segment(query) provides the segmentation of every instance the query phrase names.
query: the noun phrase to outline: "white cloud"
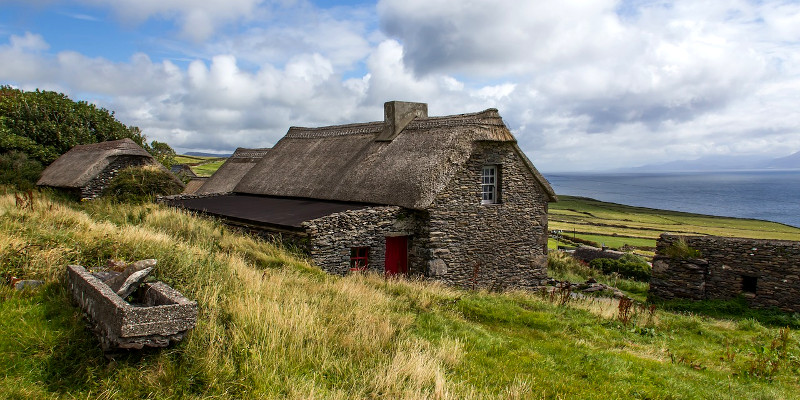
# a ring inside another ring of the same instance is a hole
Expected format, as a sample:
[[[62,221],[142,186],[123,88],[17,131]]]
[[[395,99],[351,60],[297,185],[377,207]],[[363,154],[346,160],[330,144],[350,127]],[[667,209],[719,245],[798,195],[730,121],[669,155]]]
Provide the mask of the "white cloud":
[[[101,2],[97,0],[79,0],[114,9],[122,19],[134,23],[153,18],[177,21],[180,31],[194,42],[175,41],[170,49],[188,47],[179,54],[190,61],[160,62],[141,52],[120,63],[51,47],[36,33],[12,36],[0,48],[0,59],[17,61],[0,64],[0,80],[26,87],[57,90],[91,99],[112,110],[124,123],[141,127],[150,138],[163,140],[182,150],[232,151],[236,146],[269,146],[279,139],[291,125],[319,125],[380,120],[384,100],[428,101],[431,115],[471,112],[495,106],[541,170],[610,168],[728,153],[784,155],[800,149],[798,93],[800,89],[800,7],[797,3],[732,1],[621,2],[616,0],[547,2],[499,2],[487,0],[381,0],[374,15],[365,12],[365,7],[321,10],[304,1],[283,2],[246,0],[197,2],[182,0]],[[372,28],[379,19],[382,31]]]
[[[255,16],[259,6],[267,1],[263,0],[205,0],[201,1],[189,0],[78,0],[85,3],[110,8],[115,12],[119,19],[130,24],[138,24],[150,18],[163,18],[176,20],[183,35],[196,41],[200,41],[208,38],[221,26],[243,20],[247,20]]]

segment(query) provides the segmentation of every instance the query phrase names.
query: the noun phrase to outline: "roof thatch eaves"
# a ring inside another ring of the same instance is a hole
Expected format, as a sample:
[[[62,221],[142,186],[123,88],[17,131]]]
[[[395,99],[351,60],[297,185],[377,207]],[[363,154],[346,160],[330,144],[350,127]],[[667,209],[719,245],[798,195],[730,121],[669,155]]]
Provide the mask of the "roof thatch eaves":
[[[146,151],[129,138],[85,145],[77,145],[61,156],[48,166],[43,172],[36,185],[67,188],[79,188],[84,186],[97,175],[117,157],[124,156],[140,157],[147,160],[146,163],[153,164],[158,164],[156,160]]]
[[[219,169],[198,189],[194,193],[199,194],[226,193],[232,191],[242,178],[246,174],[251,170],[262,157],[269,152],[270,148],[257,148],[253,149],[245,148],[237,148],[233,155],[227,159]]]
[[[237,193],[319,199],[400,206],[413,209],[427,209],[451,180],[457,170],[468,160],[477,142],[490,141],[516,143],[515,139],[505,125],[496,109],[489,109],[481,112],[440,117],[418,118],[409,123],[402,132],[391,141],[375,141],[383,127],[383,121],[316,128],[291,127],[289,131],[257,165],[246,174],[234,189]]]

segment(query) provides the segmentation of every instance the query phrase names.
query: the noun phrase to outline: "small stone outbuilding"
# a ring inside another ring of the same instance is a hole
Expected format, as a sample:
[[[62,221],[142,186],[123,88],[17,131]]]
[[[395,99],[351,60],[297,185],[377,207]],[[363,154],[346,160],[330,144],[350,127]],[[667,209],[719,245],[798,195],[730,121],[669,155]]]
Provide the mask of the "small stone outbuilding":
[[[552,188],[521,150],[496,109],[467,114],[429,118],[426,103],[389,102],[384,105],[384,121],[314,128],[294,127],[247,172],[229,194],[171,200],[172,204],[224,218],[230,223],[254,231],[280,235],[301,245],[322,269],[335,274],[344,274],[357,270],[371,270],[389,275],[404,274],[421,275],[457,286],[496,289],[537,287],[546,281],[548,202],[557,200]]]
[[[170,167],[170,172],[182,181],[188,181],[194,179],[198,177],[194,172],[189,165],[185,164],[175,164]]]
[[[77,145],[58,158],[44,170],[36,185],[62,189],[74,193],[81,199],[92,199],[100,196],[118,171],[130,167],[140,167],[150,165],[154,165],[168,171],[145,150],[128,137],[123,139],[84,145]],[[183,187],[183,183],[176,179],[179,184]]]
[[[713,236],[686,236],[664,233],[657,242],[657,252],[654,258],[650,288],[650,295],[663,299],[679,298],[696,300],[729,299],[744,296],[752,307],[769,308],[773,307],[792,312],[800,312],[800,241],[734,238]]]

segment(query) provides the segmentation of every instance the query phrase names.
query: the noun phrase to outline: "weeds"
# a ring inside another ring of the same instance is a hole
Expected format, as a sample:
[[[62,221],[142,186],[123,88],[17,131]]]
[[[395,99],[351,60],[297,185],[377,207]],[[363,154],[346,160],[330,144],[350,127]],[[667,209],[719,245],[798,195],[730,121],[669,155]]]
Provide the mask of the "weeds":
[[[622,325],[628,325],[630,322],[633,315],[633,308],[634,304],[632,299],[627,298],[619,299],[618,309],[619,311],[618,316],[618,320],[624,324]]]
[[[791,342],[791,335],[789,327],[779,329],[775,337],[770,340],[768,344],[755,344],[752,354],[753,358],[747,362],[746,373],[752,376],[763,378],[771,380],[788,361],[788,352]]]
[[[671,258],[676,259],[682,259],[701,258],[702,256],[700,251],[689,246],[683,237],[680,237],[679,239],[669,245],[665,250],[665,254]]]

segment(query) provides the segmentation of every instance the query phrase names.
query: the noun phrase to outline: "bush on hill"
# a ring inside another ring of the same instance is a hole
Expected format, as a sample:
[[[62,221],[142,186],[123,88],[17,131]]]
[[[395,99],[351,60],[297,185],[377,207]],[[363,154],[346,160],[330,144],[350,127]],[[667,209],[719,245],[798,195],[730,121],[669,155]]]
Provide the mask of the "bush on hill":
[[[649,281],[651,274],[651,267],[644,259],[632,254],[625,254],[619,259],[600,258],[592,260],[588,265],[596,270],[601,271],[605,274],[616,273],[623,277],[645,282]]]
[[[137,203],[152,200],[155,196],[164,195],[171,195],[180,193],[183,189],[175,179],[171,173],[155,166],[146,166],[144,167],[132,167],[121,170],[110,182],[108,187],[104,193],[104,196],[123,202],[132,202]]]

